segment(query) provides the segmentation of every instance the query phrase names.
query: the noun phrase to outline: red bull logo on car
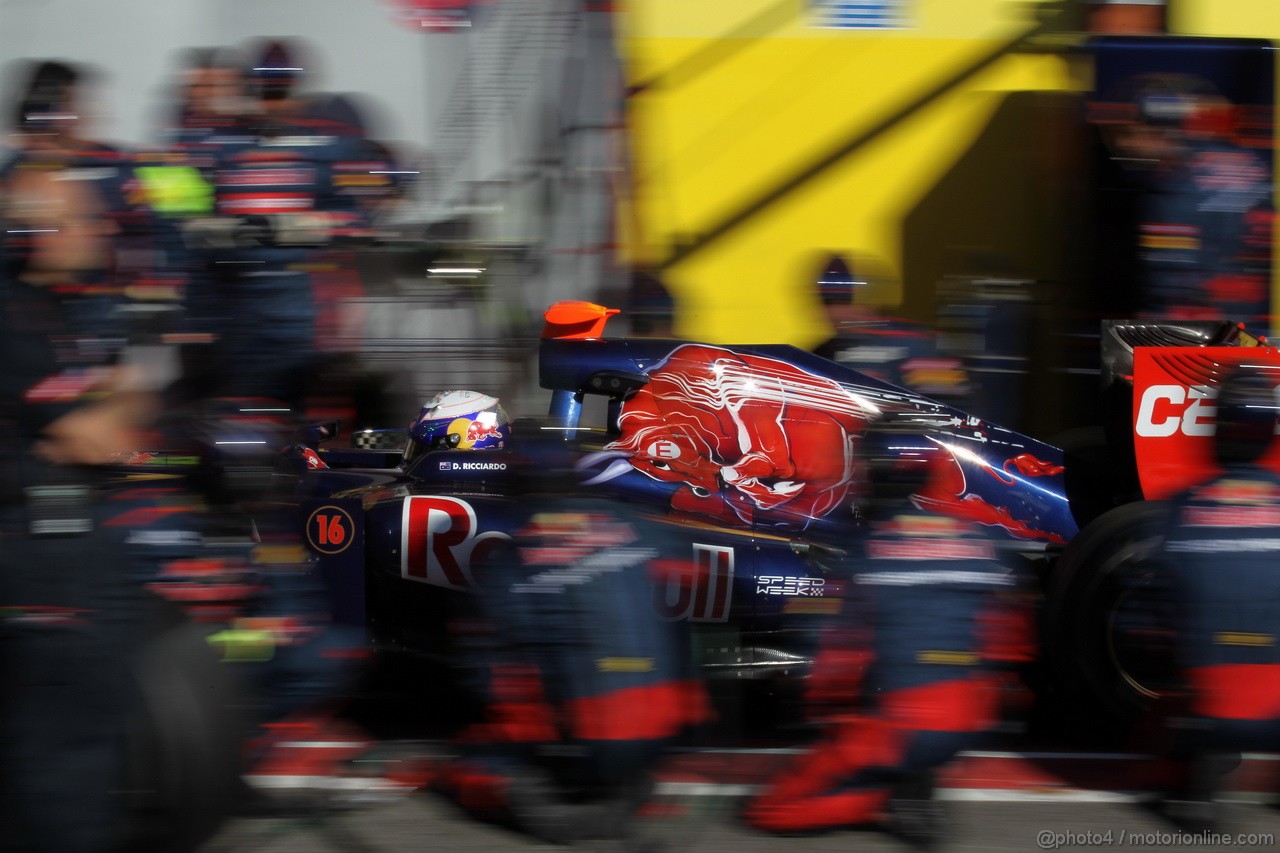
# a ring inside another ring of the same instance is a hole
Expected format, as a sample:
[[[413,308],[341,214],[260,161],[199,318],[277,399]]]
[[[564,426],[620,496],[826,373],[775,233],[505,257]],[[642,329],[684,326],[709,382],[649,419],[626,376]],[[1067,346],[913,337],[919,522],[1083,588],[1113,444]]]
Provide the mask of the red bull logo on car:
[[[735,571],[735,555],[733,547],[693,544],[693,561],[667,563],[663,581],[655,589],[655,609],[659,616],[670,621],[685,620],[693,622],[724,622],[728,618],[732,601],[732,587]]]
[[[417,495],[404,498],[400,539],[400,574],[405,579],[456,590],[473,589],[472,566],[484,557],[486,548],[513,537],[503,531],[481,530],[474,506],[461,499],[436,495]],[[732,547],[693,543],[691,557],[663,561],[653,604],[659,616],[670,621],[725,622],[731,611],[736,552]],[[522,558],[531,566],[562,566],[571,564],[597,549],[633,543],[637,533],[627,524],[605,523],[590,516],[565,513],[546,513],[535,516],[525,533],[547,534],[553,524],[563,547],[539,550],[521,549]]]
[[[476,515],[473,507],[465,501],[443,496],[410,496],[403,501],[401,544],[401,574],[403,578],[460,590],[472,588],[471,565],[482,549],[498,541],[511,539],[508,534],[495,531],[479,532]]]

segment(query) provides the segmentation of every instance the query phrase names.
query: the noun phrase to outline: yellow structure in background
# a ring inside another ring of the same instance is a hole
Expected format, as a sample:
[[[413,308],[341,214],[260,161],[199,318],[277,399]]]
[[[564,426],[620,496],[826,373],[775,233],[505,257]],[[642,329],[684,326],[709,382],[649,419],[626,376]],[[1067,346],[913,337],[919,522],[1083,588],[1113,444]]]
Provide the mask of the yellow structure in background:
[[[1280,4],[1250,0],[1179,0],[1174,7],[1171,28],[1182,34],[1223,37],[1248,37],[1280,39]]]
[[[889,30],[843,30],[814,27],[813,0],[627,0],[621,20],[622,49],[633,92],[628,105],[635,187],[624,242],[640,263],[658,266],[679,303],[678,335],[723,342],[784,342],[807,346],[829,335],[811,287],[829,254],[875,259],[883,276],[866,297],[923,320],[937,273],[976,272],[951,268],[948,258],[995,257],[1027,278],[1065,280],[1060,273],[1072,264],[1070,240],[1053,241],[1070,224],[1052,196],[1040,202],[1008,184],[1027,179],[1018,169],[1019,144],[1053,139],[1036,133],[1010,136],[1008,170],[985,148],[983,181],[1021,203],[1018,215],[1045,220],[1027,225],[1029,240],[1005,225],[997,246],[949,245],[942,234],[934,246],[915,229],[916,246],[936,255],[903,294],[904,224],[919,204],[973,147],[1011,92],[1066,93],[1087,91],[1090,82],[1066,49],[1068,39],[1039,39],[1036,51],[1009,51],[935,98],[923,99],[1031,30],[1059,4],[1004,0],[899,0],[903,26]],[[1280,36],[1280,5],[1249,0],[1178,0],[1170,28],[1181,34]],[[791,180],[891,116],[899,119],[806,182]]]
[[[813,27],[812,5],[804,0],[632,0],[623,11],[623,51],[632,85],[642,85],[628,103],[636,193],[631,244],[640,261],[658,265],[720,221],[861,131],[867,129],[1034,24],[1032,4],[1010,0],[905,0],[906,27],[894,30],[838,30]],[[717,341],[814,343],[827,335],[810,289],[828,254],[841,251],[851,258],[878,258],[888,274],[870,300],[892,306],[900,303],[901,217],[973,141],[1006,91],[1066,89],[1076,86],[1065,59],[1043,55],[1009,55],[769,206],[694,255],[665,269],[664,277],[680,304],[679,334]],[[763,16],[772,19],[760,35],[725,39]]]

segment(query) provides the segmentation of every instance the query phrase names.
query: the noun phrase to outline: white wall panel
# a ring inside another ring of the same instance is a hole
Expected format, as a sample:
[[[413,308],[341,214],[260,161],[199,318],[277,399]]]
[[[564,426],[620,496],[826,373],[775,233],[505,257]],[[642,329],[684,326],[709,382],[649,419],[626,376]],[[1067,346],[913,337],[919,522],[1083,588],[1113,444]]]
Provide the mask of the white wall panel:
[[[105,74],[103,85],[86,112],[93,118],[93,137],[133,143],[149,139],[172,63],[171,52],[178,47],[198,43],[205,2],[173,0],[0,0],[0,68],[7,74],[2,89],[6,110],[10,103],[12,62],[26,58],[59,58],[92,64]]]
[[[386,0],[0,0],[0,69],[21,58],[64,58],[93,64],[108,74],[104,94],[97,102],[98,120],[94,136],[131,143],[154,141],[153,129],[167,89],[176,51],[189,46],[238,45],[259,36],[295,36],[310,42],[321,70],[316,86],[325,90],[364,93],[375,106],[374,131],[382,137],[425,146],[433,133],[432,120],[443,104],[465,57],[467,36],[415,32],[396,22]],[[13,81],[5,80],[6,97]]]

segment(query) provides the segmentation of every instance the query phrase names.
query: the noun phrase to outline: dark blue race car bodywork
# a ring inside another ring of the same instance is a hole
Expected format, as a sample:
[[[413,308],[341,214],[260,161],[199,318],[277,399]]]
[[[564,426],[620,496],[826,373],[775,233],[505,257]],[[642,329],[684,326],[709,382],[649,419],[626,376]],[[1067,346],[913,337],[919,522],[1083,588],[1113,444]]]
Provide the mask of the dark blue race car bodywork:
[[[600,449],[587,457],[586,486],[648,508],[676,527],[688,545],[689,578],[671,583],[650,602],[665,618],[695,623],[708,672],[750,678],[793,671],[806,660],[814,628],[840,608],[840,580],[824,567],[824,557],[854,536],[864,430],[870,422],[891,419],[899,424],[893,446],[874,451],[909,455],[926,443],[945,448],[952,466],[926,499],[936,510],[984,524],[1013,550],[1040,553],[1066,543],[1077,531],[1065,491],[1063,455],[1058,449],[790,346],[714,346],[677,341],[557,337],[552,330],[540,343],[540,384],[551,392],[550,418],[566,427],[582,427],[596,401],[605,412],[603,429],[590,432]],[[402,465],[396,451],[326,449],[303,477],[305,540],[331,581],[337,618],[368,626],[379,641],[424,652],[437,651],[452,596],[468,592],[472,561],[490,544],[509,536],[513,511],[501,484],[515,457],[512,449],[475,452],[441,449]]]

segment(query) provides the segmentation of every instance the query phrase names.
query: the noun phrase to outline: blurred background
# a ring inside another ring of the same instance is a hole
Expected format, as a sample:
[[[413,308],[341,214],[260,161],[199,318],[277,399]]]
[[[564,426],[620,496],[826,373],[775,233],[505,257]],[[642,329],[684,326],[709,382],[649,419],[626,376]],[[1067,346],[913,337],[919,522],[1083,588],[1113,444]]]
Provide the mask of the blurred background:
[[[546,307],[559,300],[584,300],[622,309],[607,333],[735,344],[782,343],[813,351],[1061,448],[1083,478],[1115,476],[1102,383],[1133,378],[1101,364],[1104,320],[1239,321],[1259,336],[1276,326],[1274,115],[1280,6],[1240,0],[183,0],[0,0],[0,178],[11,163],[51,157],[115,194],[116,163],[137,179],[107,213],[101,275],[130,299],[138,278],[154,279],[164,311],[192,319],[169,343],[225,336],[233,366],[253,356],[247,375],[296,355],[311,381],[268,390],[301,405],[309,421],[354,417],[352,429],[402,427],[437,392],[454,387],[516,417],[547,411],[533,358]],[[329,171],[323,224],[279,210],[278,235],[241,234],[237,204],[260,202],[220,159],[193,166],[204,148],[241,155],[228,130],[262,135],[256,148],[283,147],[267,93],[285,77],[295,103],[282,125],[327,142],[286,134],[307,166]],[[31,110],[25,69],[61,59],[84,71],[69,120],[61,101]],[[204,113],[193,108],[194,71],[219,70],[220,61],[255,83]],[[308,340],[274,341],[275,313],[307,329]],[[226,308],[225,293],[266,285],[272,298]],[[220,422],[276,435],[242,410]],[[235,108],[252,90],[263,95],[252,118]],[[1030,827],[1022,824],[1003,849],[1025,849]],[[1129,453],[1131,398],[1118,407]],[[973,820],[974,849],[989,849],[982,820]],[[148,184],[147,170],[160,163],[177,170]],[[271,264],[233,274],[215,264]],[[209,50],[209,66],[193,65],[192,47]],[[182,183],[182,168],[199,172],[196,190]],[[385,448],[398,461],[402,428]],[[335,436],[321,429],[305,449]],[[321,120],[344,131],[317,134]]]
[[[380,228],[403,239],[361,253],[365,291],[357,334],[369,359],[393,365],[428,346],[404,393],[408,410],[432,388],[499,382],[516,409],[533,390],[508,342],[537,330],[541,311],[555,299],[576,298],[670,313],[677,336],[721,342],[786,342],[809,348],[832,334],[813,285],[830,257],[845,258],[865,282],[856,299],[942,330],[940,345],[976,359],[978,400],[1021,389],[1023,404],[988,414],[1043,436],[1094,420],[1096,320],[1146,308],[1136,270],[1161,263],[1141,254],[1144,179],[1114,125],[1145,121],[1147,90],[1131,81],[1179,69],[1191,83],[1183,100],[1211,99],[1219,106],[1217,135],[1260,156],[1270,205],[1274,53],[1267,39],[1280,30],[1280,11],[1241,0],[1170,0],[1166,3],[1026,2],[1022,0],[741,0],[593,2],[582,0],[290,0],[173,3],[151,0],[110,7],[81,0],[9,0],[0,6],[0,60],[61,56],[103,71],[86,109],[94,137],[129,147],[159,146],[180,50],[193,45],[237,45],[261,36],[294,36],[307,45],[307,86],[356,96],[370,137],[389,142],[402,169],[418,173]],[[1266,303],[1272,286],[1269,253],[1249,271],[1265,277]],[[658,288],[656,304],[636,279]]]

